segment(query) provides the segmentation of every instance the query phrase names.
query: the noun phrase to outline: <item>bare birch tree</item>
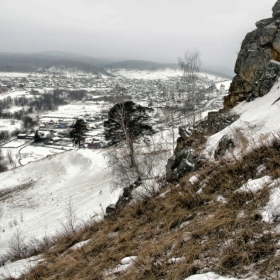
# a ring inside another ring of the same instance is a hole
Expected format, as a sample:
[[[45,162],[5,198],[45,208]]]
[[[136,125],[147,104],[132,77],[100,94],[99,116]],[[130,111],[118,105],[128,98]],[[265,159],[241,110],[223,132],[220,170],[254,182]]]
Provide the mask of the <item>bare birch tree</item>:
[[[185,107],[189,108],[191,112],[191,120],[194,124],[197,118],[197,106],[199,102],[198,101],[198,96],[196,96],[197,92],[197,82],[199,78],[198,74],[200,70],[201,63],[199,50],[195,50],[193,51],[188,51],[186,52],[184,57],[183,58],[179,57],[178,60],[180,68],[183,70],[183,76],[182,78],[184,87],[185,95]]]

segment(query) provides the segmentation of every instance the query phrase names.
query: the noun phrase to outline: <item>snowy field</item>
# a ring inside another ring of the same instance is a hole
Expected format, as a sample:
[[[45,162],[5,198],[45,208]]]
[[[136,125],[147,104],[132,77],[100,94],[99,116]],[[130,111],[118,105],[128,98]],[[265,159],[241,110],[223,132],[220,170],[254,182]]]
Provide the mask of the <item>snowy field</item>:
[[[162,80],[166,80],[171,77],[177,77],[182,76],[183,72],[180,70],[169,69],[153,71],[145,70],[138,71],[136,70],[128,70],[122,69],[113,73],[114,75],[119,76],[124,76],[129,79],[138,79],[151,80],[155,80],[159,79]]]
[[[26,146],[20,151],[21,165],[25,165],[31,162],[39,160],[47,157],[49,158],[56,154],[60,153],[65,152],[65,150],[61,148],[53,148],[46,146],[40,147],[42,146]]]
[[[29,93],[27,90],[13,90],[8,92],[7,92],[0,95],[0,100],[4,100],[3,99],[8,97],[9,95],[12,98],[20,97],[33,98],[34,96],[30,94]]]
[[[129,79],[133,79],[154,80],[163,80],[163,81],[173,77],[182,77],[183,73],[183,71],[179,69],[172,69],[168,68],[164,70],[151,71],[147,70],[128,70],[122,69],[114,72],[113,74],[117,76],[123,76]],[[225,80],[223,78],[210,74],[202,72],[200,74],[202,77],[206,77],[211,80],[215,82],[220,82],[218,81]]]
[[[109,105],[102,102],[98,103],[100,104],[84,103],[78,103],[74,104],[64,105],[58,107],[58,110],[44,114],[41,118],[42,121],[48,121],[54,118],[66,119],[67,118],[73,119],[74,117],[83,116],[87,114],[90,115],[94,115],[102,111],[102,110],[109,109]]]
[[[20,129],[21,127],[21,121],[17,120],[9,119],[0,119],[0,131],[13,131],[17,129]]]
[[[13,241],[15,233],[19,232],[26,243],[35,237],[40,240],[45,236],[51,236],[63,231],[63,226],[67,221],[69,202],[75,214],[75,224],[77,225],[85,221],[96,218],[102,218],[106,208],[109,204],[116,202],[119,195],[119,191],[111,192],[109,185],[109,175],[103,155],[100,151],[84,150],[75,150],[55,155],[50,158],[46,158],[40,161],[33,162],[25,166],[5,172],[0,174],[0,179],[1,183],[0,190],[0,198],[1,202],[0,209],[0,255],[5,254],[9,249],[9,242]]]
[[[68,150],[72,150],[72,144],[68,147],[64,146],[62,147],[47,145],[41,145],[43,146],[35,145],[30,145],[33,140],[28,140],[14,139],[1,146],[3,155],[8,158],[8,153],[13,161],[12,163],[8,162],[8,169],[13,169],[11,168],[22,166],[34,161],[40,160],[47,157],[51,157],[56,154],[64,152]]]
[[[0,77],[28,77],[26,76],[30,75],[30,73],[26,73],[14,72],[0,72]]]
[[[18,148],[29,142],[28,140],[20,139],[13,139],[13,140],[8,142],[1,146],[3,148]]]

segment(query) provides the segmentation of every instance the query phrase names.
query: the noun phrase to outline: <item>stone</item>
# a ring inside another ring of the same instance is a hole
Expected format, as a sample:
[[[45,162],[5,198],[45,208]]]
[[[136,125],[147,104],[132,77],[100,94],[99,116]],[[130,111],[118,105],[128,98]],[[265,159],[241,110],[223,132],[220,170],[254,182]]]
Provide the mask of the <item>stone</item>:
[[[220,140],[214,154],[215,159],[217,160],[223,156],[224,156],[227,150],[232,149],[235,147],[234,141],[230,138],[229,137],[228,135],[224,135]]]
[[[229,95],[224,100],[224,109],[226,110],[235,106],[239,103],[245,100],[249,102],[268,93],[279,76],[280,72],[280,67],[276,65],[271,65],[271,60],[275,60],[276,62],[280,62],[280,33],[279,29],[280,19],[280,1],[277,1],[273,8],[273,17],[261,20],[256,23],[257,29],[248,33],[243,40],[235,65],[235,70],[236,75],[233,80],[229,90]]]
[[[275,4],[272,9],[273,13],[273,18],[276,19],[280,17],[280,1],[278,0]]]
[[[280,53],[280,31],[278,31],[273,42],[273,48],[276,52]]]
[[[110,204],[110,205],[106,207],[106,214],[110,215],[111,214],[115,212],[116,210],[116,208],[114,204]]]
[[[266,18],[268,19],[264,19],[259,21],[255,23],[256,27],[261,28],[266,27],[264,26],[268,25],[274,21],[274,19],[272,18]]]
[[[192,150],[190,149],[183,149],[175,156],[169,159],[166,168],[166,177],[167,181],[172,182],[170,181],[175,181],[183,177],[186,173],[194,171],[199,169],[199,162],[197,157],[193,155]]]
[[[273,41],[274,37],[276,34],[278,30],[277,25],[276,27],[275,23],[271,23],[270,25],[266,26],[263,30],[263,32],[261,36],[260,37],[260,45],[263,46]]]

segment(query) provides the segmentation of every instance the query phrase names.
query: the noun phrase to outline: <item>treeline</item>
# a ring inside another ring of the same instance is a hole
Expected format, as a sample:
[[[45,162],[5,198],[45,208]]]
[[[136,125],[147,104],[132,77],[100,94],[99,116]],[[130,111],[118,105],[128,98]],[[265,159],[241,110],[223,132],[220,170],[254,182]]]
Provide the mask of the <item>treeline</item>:
[[[108,96],[103,96],[97,97],[90,99],[87,100],[91,100],[99,102],[102,101],[115,104],[120,102],[120,98],[119,96],[107,95]],[[126,100],[132,100],[132,96],[130,95],[124,95],[122,98]]]
[[[54,94],[48,93],[40,95],[34,95],[34,98],[30,99],[26,97],[17,97],[13,98],[13,99],[9,96],[0,101],[0,118],[9,119],[14,119],[21,120],[23,117],[25,115],[42,112],[51,111],[57,110],[58,106],[68,104],[74,101],[79,101],[85,99],[87,95],[87,91],[83,90],[71,90],[67,91],[58,89],[55,89],[53,93]],[[12,106],[27,107],[23,110],[21,110],[14,112],[10,112],[6,109],[10,109]]]

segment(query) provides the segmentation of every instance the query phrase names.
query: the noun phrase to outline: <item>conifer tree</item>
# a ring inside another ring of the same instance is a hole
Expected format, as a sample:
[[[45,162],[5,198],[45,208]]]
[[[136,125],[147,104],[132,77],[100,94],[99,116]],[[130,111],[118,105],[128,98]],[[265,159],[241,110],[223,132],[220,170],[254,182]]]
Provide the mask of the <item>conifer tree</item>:
[[[104,123],[104,135],[106,140],[109,141],[109,145],[117,145],[120,143],[126,143],[129,150],[130,164],[131,167],[135,167],[134,143],[139,137],[146,135],[150,135],[154,133],[154,132],[148,121],[149,121],[150,117],[148,113],[153,110],[153,109],[136,104],[131,101],[126,101],[115,104],[109,111],[108,114],[108,119]]]
[[[76,146],[81,147],[85,140],[85,134],[87,130],[87,127],[85,121],[82,119],[77,119],[74,125],[72,125],[72,129],[70,133],[70,137],[72,138],[73,145]]]

